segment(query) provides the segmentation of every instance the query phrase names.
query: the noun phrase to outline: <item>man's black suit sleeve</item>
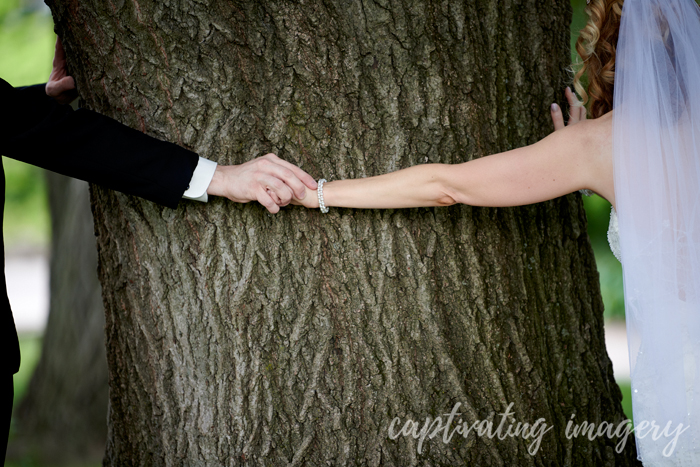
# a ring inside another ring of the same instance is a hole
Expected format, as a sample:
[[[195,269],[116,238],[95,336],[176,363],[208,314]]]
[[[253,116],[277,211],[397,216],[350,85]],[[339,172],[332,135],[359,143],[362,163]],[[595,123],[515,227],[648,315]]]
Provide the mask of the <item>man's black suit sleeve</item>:
[[[126,126],[110,118],[85,109],[74,111],[69,105],[61,105],[46,95],[43,85],[16,89],[0,78],[0,101],[3,107],[0,118],[0,154],[69,176],[90,182],[125,193],[138,196],[172,208],[176,208],[191,179],[198,162],[198,155],[175,144],[158,140]]]

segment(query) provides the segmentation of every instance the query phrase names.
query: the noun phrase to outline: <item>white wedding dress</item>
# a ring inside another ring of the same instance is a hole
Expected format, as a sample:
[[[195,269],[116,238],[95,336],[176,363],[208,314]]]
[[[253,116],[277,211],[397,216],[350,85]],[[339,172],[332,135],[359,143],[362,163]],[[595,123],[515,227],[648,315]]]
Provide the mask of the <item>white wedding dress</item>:
[[[647,467],[681,467],[700,466],[700,426],[694,426],[700,423],[698,412],[700,399],[700,379],[700,341],[699,330],[685,328],[683,332],[683,355],[680,356],[683,362],[681,379],[684,380],[685,408],[687,414],[676,415],[675,420],[682,420],[684,430],[677,438],[677,443],[671,455],[667,457],[663,455],[663,451],[676,436],[660,436],[657,440],[653,440],[654,431],[650,431],[643,439],[641,447],[643,465]],[[665,368],[656,368],[646,362],[644,351],[640,348],[636,356],[636,361],[631,377],[634,418],[636,427],[643,420],[655,420],[654,412],[664,403],[657,400],[656,392],[640,391],[636,387],[648,388],[663,384],[665,379]],[[612,206],[608,234],[608,240],[611,250],[617,259],[621,262],[619,230],[616,210]],[[690,308],[688,303],[678,299],[678,309],[683,313],[688,313]],[[678,429],[678,424],[672,424],[666,432],[671,433]],[[657,422],[660,427],[658,433],[663,431],[665,424]],[[675,381],[679,380],[679,375],[675,375]]]

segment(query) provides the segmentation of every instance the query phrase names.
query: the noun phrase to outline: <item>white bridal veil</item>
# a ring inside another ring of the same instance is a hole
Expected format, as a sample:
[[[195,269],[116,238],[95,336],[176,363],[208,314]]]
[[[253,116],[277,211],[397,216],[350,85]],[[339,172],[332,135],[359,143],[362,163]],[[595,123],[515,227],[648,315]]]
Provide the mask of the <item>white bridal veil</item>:
[[[613,141],[615,201],[618,216],[632,382],[632,399],[638,458],[647,466],[700,466],[700,9],[694,0],[625,0],[617,48],[613,117]],[[655,433],[650,431],[652,421],[661,428]]]

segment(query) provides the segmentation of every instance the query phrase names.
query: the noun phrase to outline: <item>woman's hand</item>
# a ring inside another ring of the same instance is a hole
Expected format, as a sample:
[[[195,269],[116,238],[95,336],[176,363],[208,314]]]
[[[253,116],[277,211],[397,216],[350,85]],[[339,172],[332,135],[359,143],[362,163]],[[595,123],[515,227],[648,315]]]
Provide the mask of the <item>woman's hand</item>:
[[[578,99],[571,89],[568,86],[565,91],[565,95],[569,103],[570,114],[568,124],[569,126],[577,123],[582,120],[586,120],[586,109]],[[562,129],[565,127],[562,111],[559,105],[553,103],[551,107],[551,115],[555,131]]]
[[[315,209],[319,208],[318,197],[317,190],[313,190],[306,187],[306,191],[305,195],[303,199],[293,198],[290,204],[296,205],[300,205],[310,209]],[[323,186],[325,190],[327,187],[327,184]]]

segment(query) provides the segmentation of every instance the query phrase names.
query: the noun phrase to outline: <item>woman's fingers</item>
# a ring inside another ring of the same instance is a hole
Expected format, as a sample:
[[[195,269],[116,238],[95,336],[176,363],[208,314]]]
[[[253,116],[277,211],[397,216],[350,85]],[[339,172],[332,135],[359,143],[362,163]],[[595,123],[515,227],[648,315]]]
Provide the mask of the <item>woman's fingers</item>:
[[[587,118],[587,110],[585,106],[581,105],[580,108],[580,120],[586,120]]]
[[[569,104],[569,119],[567,125],[571,125],[577,123],[579,120],[580,113],[578,107],[578,101],[576,97],[568,86],[565,91],[565,95]]]
[[[562,129],[565,127],[563,116],[561,109],[555,102],[551,106],[551,116],[554,126],[555,131]]]
[[[552,104],[551,109],[551,115],[555,130],[555,131],[563,128],[567,125],[575,124],[587,118],[587,112],[585,107],[578,99],[575,93],[571,90],[570,86],[565,89],[565,96],[569,105],[569,117],[568,121],[565,125],[561,108],[555,103]]]
[[[586,109],[583,105],[578,99],[574,92],[568,86],[564,92],[569,103],[570,115],[568,125],[574,124],[586,119]]]

